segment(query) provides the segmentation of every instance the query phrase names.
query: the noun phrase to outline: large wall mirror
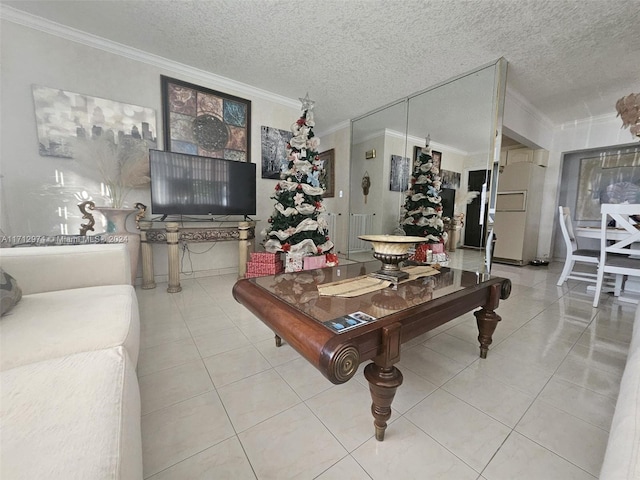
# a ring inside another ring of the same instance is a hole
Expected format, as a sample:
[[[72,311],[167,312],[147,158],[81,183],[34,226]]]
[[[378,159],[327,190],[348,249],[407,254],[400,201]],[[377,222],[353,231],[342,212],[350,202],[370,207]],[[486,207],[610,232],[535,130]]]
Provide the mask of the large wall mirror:
[[[495,62],[397,101],[353,120],[351,138],[350,202],[348,256],[350,260],[363,261],[372,258],[370,244],[359,240],[358,236],[364,234],[392,234],[400,232],[401,209],[404,202],[416,150],[424,146],[426,136],[430,135],[432,151],[438,152],[444,189],[443,202],[458,216],[462,212],[464,226],[456,228],[459,240],[450,251],[450,266],[485,272],[487,268],[487,247],[491,242],[492,203],[497,182],[507,62],[502,58]]]

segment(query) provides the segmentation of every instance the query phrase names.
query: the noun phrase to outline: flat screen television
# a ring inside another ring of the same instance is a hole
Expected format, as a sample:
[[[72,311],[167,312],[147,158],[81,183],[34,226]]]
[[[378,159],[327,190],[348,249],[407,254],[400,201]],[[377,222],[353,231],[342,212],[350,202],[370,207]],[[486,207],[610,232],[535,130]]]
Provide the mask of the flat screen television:
[[[165,215],[256,215],[256,165],[251,163],[198,156],[150,149],[149,153],[150,163],[152,213]]]

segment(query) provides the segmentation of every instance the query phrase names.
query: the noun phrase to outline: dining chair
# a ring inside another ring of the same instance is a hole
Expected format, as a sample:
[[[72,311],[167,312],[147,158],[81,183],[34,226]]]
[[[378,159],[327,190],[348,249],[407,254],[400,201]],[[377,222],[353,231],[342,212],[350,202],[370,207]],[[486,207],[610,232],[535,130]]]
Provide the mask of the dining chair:
[[[580,271],[574,271],[575,264],[579,263],[592,265],[596,268],[599,263],[600,255],[600,250],[592,249],[579,249],[572,225],[570,208],[561,206],[559,208],[559,216],[560,226],[566,249],[566,255],[564,267],[556,286],[560,286],[569,279],[583,281],[592,283],[596,283],[597,279],[596,273],[592,273]]]
[[[640,204],[601,204],[601,248],[597,276],[596,289],[593,307],[598,307],[605,274],[611,274],[627,276],[640,276],[640,250],[630,248],[633,243],[640,242],[640,231],[628,217],[640,213]],[[611,221],[615,222],[615,228],[607,228]],[[618,287],[615,295],[620,295]]]

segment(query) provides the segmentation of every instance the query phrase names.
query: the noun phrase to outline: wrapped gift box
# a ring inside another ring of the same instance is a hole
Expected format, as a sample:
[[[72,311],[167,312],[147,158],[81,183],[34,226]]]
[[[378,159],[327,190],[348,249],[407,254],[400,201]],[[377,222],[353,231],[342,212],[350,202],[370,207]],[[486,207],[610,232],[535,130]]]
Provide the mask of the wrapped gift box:
[[[432,244],[428,244],[429,248],[432,252],[434,254],[443,254],[444,252],[444,244],[442,243],[434,243]]]
[[[280,253],[258,252],[251,252],[251,262],[257,263],[272,264],[281,263]]]
[[[259,263],[251,261],[252,262],[247,262],[247,273],[255,273],[265,275],[272,275],[283,271],[283,267],[282,262],[274,263],[276,264]]]
[[[295,272],[303,270],[303,261],[304,255],[297,253],[287,253],[285,257],[285,272]]]
[[[314,269],[323,268],[326,266],[326,255],[314,255],[312,256],[305,256],[303,259],[303,270],[310,270]]]

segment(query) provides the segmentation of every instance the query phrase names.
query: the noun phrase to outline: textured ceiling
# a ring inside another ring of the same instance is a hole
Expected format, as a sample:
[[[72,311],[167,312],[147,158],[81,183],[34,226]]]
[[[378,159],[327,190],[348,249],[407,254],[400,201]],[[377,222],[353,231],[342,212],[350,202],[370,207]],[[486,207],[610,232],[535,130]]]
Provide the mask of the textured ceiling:
[[[615,112],[614,102],[623,95],[640,90],[640,0],[302,0],[236,0],[14,1],[1,0],[3,4],[117,42],[294,99],[307,93],[316,101],[316,122],[320,131],[405,96],[505,56],[509,63],[508,84],[555,124]]]

